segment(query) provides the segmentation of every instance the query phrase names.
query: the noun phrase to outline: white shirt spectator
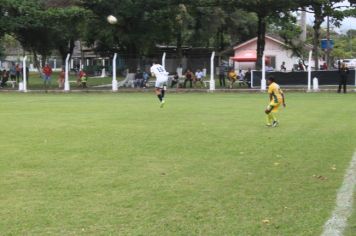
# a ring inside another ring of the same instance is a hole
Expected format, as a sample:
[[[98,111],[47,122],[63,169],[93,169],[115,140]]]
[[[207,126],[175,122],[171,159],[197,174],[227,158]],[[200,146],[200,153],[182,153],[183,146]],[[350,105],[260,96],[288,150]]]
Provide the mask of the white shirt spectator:
[[[203,72],[198,70],[195,74],[195,75],[197,79],[198,80],[202,80],[203,76],[204,78],[204,73]]]

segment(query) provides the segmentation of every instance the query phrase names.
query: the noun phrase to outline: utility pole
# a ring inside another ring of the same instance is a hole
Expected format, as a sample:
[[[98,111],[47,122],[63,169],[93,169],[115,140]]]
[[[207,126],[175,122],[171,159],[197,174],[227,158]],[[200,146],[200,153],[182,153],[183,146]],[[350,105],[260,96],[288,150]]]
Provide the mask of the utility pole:
[[[330,37],[330,20],[328,15],[327,17],[327,42],[326,57],[326,61],[328,70],[330,70],[331,66],[330,54],[331,50]]]

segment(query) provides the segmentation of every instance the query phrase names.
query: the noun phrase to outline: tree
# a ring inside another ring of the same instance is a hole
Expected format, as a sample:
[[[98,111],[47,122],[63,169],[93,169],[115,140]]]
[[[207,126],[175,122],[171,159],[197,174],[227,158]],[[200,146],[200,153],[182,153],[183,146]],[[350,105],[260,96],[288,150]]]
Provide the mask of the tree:
[[[72,55],[75,45],[75,41],[80,39],[84,33],[85,27],[85,19],[89,16],[89,12],[80,7],[75,5],[75,2],[66,1],[65,5],[54,7],[50,7],[46,4],[46,9],[47,19],[48,23],[52,26],[50,30],[52,31],[55,36],[51,39],[55,47],[59,52],[63,61],[64,61],[68,53]],[[51,6],[56,3],[52,1]]]
[[[41,55],[42,62],[45,63],[47,57],[51,55],[52,51],[58,49],[64,59],[67,53],[72,53],[74,48],[74,41],[79,38],[78,27],[87,12],[83,9],[77,6],[75,0],[70,1],[50,0],[2,0],[4,4],[1,6],[5,9],[6,17],[2,22],[8,27],[7,31],[13,35],[21,44],[25,50],[33,53],[35,66],[39,69],[38,55]]]
[[[296,2],[292,0],[254,0],[252,1],[241,0],[237,1],[231,1],[237,8],[241,8],[249,12],[254,12],[257,16],[258,20],[257,33],[257,60],[256,67],[261,69],[262,61],[262,57],[264,53],[265,47],[265,38],[268,21],[269,17],[284,17],[292,9],[296,8]]]
[[[92,16],[87,20],[87,29],[84,36],[85,41],[91,46],[95,46],[96,51],[103,55],[110,55],[117,50],[123,53],[129,58],[137,58],[150,53],[156,44],[171,41],[172,37],[170,30],[173,24],[172,22],[175,17],[172,13],[169,1],[157,0],[150,0],[146,1],[142,0],[133,1],[119,0],[107,1],[93,0],[84,0],[83,5],[86,9],[92,12]],[[116,16],[119,22],[115,25],[111,25],[106,22],[106,17],[111,14]],[[129,67],[135,70],[138,62],[134,60],[130,60]]]
[[[345,14],[341,10],[341,6],[337,6],[336,3],[340,3],[344,0],[299,0],[299,4],[303,6],[308,6],[304,10],[314,15],[314,19],[313,28],[314,32],[313,43],[313,55],[315,63],[315,68],[319,68],[319,58],[320,52],[319,52],[321,25],[325,21],[325,17],[330,17],[335,26],[340,26],[340,21],[344,18]]]
[[[270,22],[271,22],[268,28],[268,31],[275,35],[277,35],[282,38],[287,46],[287,50],[288,49],[292,50],[293,54],[298,57],[303,59],[306,54],[305,46],[305,42],[299,39],[302,32],[302,30],[296,21],[296,17],[291,14],[287,14],[282,17],[274,17],[270,18]]]

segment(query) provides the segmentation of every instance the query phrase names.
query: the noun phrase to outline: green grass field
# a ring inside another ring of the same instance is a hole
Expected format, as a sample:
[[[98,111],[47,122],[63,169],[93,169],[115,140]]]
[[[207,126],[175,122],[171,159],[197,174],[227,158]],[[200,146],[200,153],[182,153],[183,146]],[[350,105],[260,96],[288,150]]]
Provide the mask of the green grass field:
[[[0,98],[1,117],[0,200],[0,235],[7,235],[294,235],[320,235],[326,222],[335,206],[336,193],[342,183],[345,171],[356,148],[356,94],[287,94],[287,108],[280,112],[280,128],[265,128],[264,110],[267,104],[267,94],[168,94],[166,107],[161,110],[155,96],[151,94],[20,94],[1,93]],[[353,236],[356,232],[356,214],[354,214],[346,233]]]

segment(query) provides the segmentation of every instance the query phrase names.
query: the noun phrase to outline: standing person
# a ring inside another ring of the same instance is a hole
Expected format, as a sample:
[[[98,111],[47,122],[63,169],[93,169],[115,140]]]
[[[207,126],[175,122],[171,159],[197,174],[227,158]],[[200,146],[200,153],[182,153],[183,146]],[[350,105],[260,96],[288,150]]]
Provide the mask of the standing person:
[[[13,63],[9,71],[11,81],[15,81],[16,79],[16,68],[14,64]],[[16,82],[18,83],[17,80]]]
[[[20,64],[16,64],[16,68],[15,66],[16,72],[16,82],[19,83],[19,81],[21,73],[22,68],[18,65]]]
[[[0,88],[4,87],[3,86],[2,78],[3,80],[2,76],[2,72],[3,73],[0,69]]]
[[[48,63],[47,63],[43,69],[44,79],[44,85],[45,89],[49,88],[47,87],[50,86],[51,82],[51,77],[53,72],[52,69]]]
[[[219,68],[219,79],[220,87],[225,88],[225,68],[222,63]]]
[[[237,81],[237,75],[234,69],[231,69],[228,74],[228,78],[230,82],[230,86],[231,90],[233,88],[233,84]]]
[[[186,88],[186,84],[189,80],[190,84],[190,88],[192,88],[193,74],[190,69],[188,69],[185,75],[186,79],[185,77],[184,84],[184,88]]]
[[[282,105],[286,108],[285,97],[283,91],[281,90],[279,85],[276,83],[274,78],[273,77],[269,77],[267,81],[267,82],[269,86],[268,90],[269,98],[270,102],[265,111],[265,112],[267,116],[267,122],[266,126],[269,127],[277,127],[279,124],[276,114],[278,111],[279,106]]]
[[[248,71],[246,72],[244,77],[246,82],[247,83],[249,88],[251,88],[251,68],[248,68]]]
[[[78,87],[81,86],[83,88],[87,88],[87,75],[84,70],[80,70],[78,75],[78,79],[77,84],[78,82]]]
[[[28,86],[29,84],[29,80],[30,76],[29,67],[26,67],[26,80]]]
[[[245,75],[241,69],[240,69],[238,74],[239,80],[244,81],[244,79]]]
[[[165,103],[164,97],[165,97],[166,84],[168,80],[168,74],[164,68],[164,67],[159,64],[155,62],[154,62],[150,70],[152,75],[152,76],[156,77],[155,90],[155,92],[160,102],[160,106],[162,109]]]
[[[88,78],[86,73],[82,70],[81,69],[82,74],[81,78],[81,82],[82,88],[87,88],[87,84]]]
[[[65,76],[65,70],[63,67],[60,73],[58,78],[58,82],[59,88],[64,88]]]
[[[347,84],[347,80],[349,72],[349,70],[345,63],[343,63],[342,62],[341,67],[339,70],[340,77],[339,84],[338,93],[342,92],[341,91],[342,86],[343,88],[343,92],[346,93],[347,91],[347,87],[346,89]]]
[[[171,84],[171,88],[176,85],[178,89],[179,78],[178,74],[176,71],[172,79]]]

